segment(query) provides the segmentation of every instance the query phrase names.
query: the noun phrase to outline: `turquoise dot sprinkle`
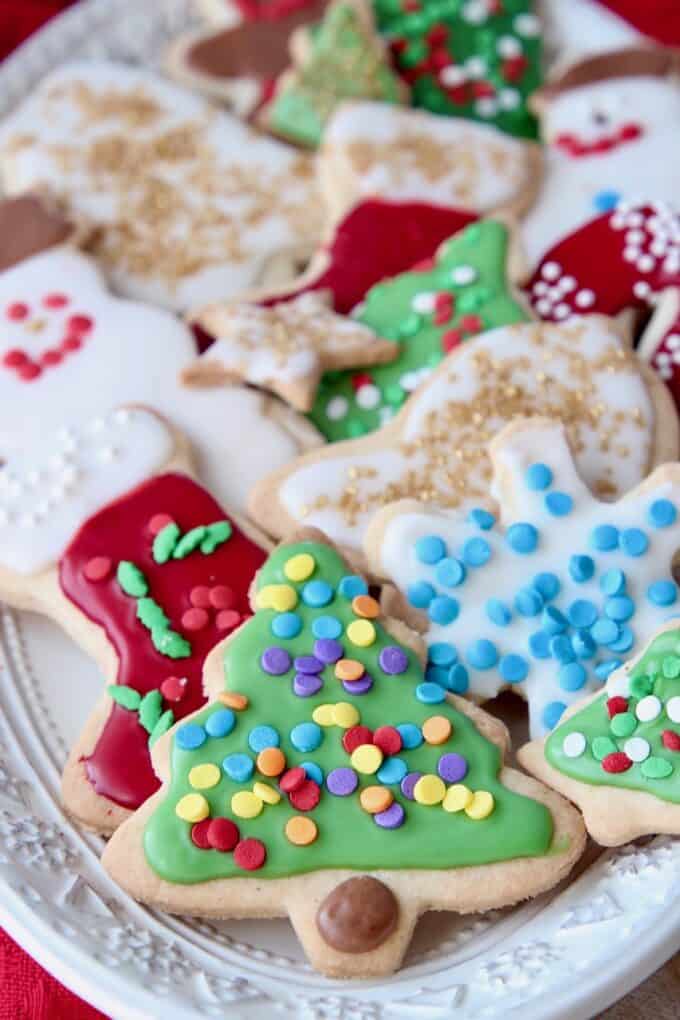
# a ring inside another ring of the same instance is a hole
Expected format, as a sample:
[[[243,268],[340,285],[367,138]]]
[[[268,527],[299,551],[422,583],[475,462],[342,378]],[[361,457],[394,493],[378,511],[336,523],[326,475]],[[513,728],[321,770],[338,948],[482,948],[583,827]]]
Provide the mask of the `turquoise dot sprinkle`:
[[[607,617],[612,620],[618,623],[624,622],[631,618],[635,611],[635,606],[633,600],[624,594],[607,599],[604,610]]]
[[[544,727],[549,730],[553,729],[558,723],[562,715],[566,709],[566,704],[559,701],[553,701],[544,706],[541,717]]]
[[[552,515],[558,517],[566,516],[573,510],[573,498],[567,493],[555,491],[546,494],[544,501],[547,511]]]
[[[506,540],[511,549],[518,554],[527,555],[534,552],[538,543],[538,532],[536,528],[529,523],[523,522],[512,524],[508,529],[506,535]]]
[[[429,682],[437,683],[441,686],[447,687],[448,682],[448,674],[450,667],[432,665],[428,665],[425,670],[425,679]]]
[[[437,563],[446,556],[446,545],[444,541],[440,536],[433,535],[419,537],[415,544],[415,552],[419,561],[428,565],[433,565]]]
[[[558,673],[558,683],[563,690],[570,691],[580,690],[584,685],[587,678],[587,674],[585,669],[580,663],[574,662],[565,664],[561,667]]]
[[[612,525],[603,524],[594,528],[591,534],[590,541],[593,548],[601,552],[611,551],[617,548],[619,544],[619,533],[617,528]]]
[[[677,511],[675,506],[670,500],[664,499],[658,499],[653,502],[648,509],[647,518],[650,525],[656,528],[662,528],[670,526],[675,522],[677,515]]]
[[[485,670],[493,668],[498,663],[498,652],[494,644],[490,641],[486,639],[478,639],[470,644],[466,651],[466,656],[467,660],[471,666],[479,670]]]
[[[522,588],[516,595],[514,601],[514,606],[519,615],[528,618],[536,616],[542,611],[544,603],[541,595],[535,588]]]
[[[542,626],[547,635],[553,636],[564,632],[568,625],[568,621],[562,612],[555,607],[549,606],[543,610],[542,619]]]
[[[297,636],[301,632],[303,625],[301,617],[297,613],[291,612],[284,612],[274,617],[271,622],[271,628],[272,632],[277,638],[284,639],[291,639]]]
[[[290,740],[296,750],[305,753],[316,750],[320,745],[323,739],[323,732],[320,726],[313,722],[305,722],[297,725],[290,731]]]
[[[588,631],[581,629],[573,635],[571,640],[573,649],[578,659],[586,660],[592,658],[596,651],[597,646],[596,643]]]
[[[465,565],[455,558],[447,557],[440,560],[435,569],[435,576],[439,584],[446,587],[456,587],[464,582],[466,575]]]
[[[620,659],[610,659],[600,663],[595,666],[595,674],[601,681],[605,681],[609,676],[613,672],[622,664]]]
[[[647,588],[647,599],[654,605],[661,607],[671,605],[676,601],[677,595],[677,587],[673,582],[665,580],[654,582]]]
[[[447,596],[436,596],[430,603],[427,610],[429,618],[435,623],[444,626],[450,624],[458,617],[459,611],[459,603],[454,599]]]
[[[248,744],[251,750],[256,754],[265,749],[271,747],[279,747],[280,743],[280,737],[277,731],[274,727],[267,725],[258,725],[251,730],[248,736]]]
[[[447,642],[435,642],[428,647],[428,659],[433,665],[449,667],[457,661],[457,653],[455,647],[451,644]]]
[[[207,737],[206,730],[200,725],[196,723],[188,723],[178,729],[175,738],[175,742],[178,747],[183,750],[195,750],[202,746]]]
[[[591,637],[600,645],[608,646],[613,642],[617,640],[620,634],[620,628],[617,623],[610,619],[606,618],[600,618],[595,623],[590,630]]]
[[[436,591],[432,585],[424,581],[420,581],[409,585],[407,589],[407,599],[412,606],[418,609],[426,609],[435,597]]]
[[[463,694],[468,690],[469,684],[469,677],[467,669],[460,662],[451,667],[448,677],[447,689],[454,693]]]
[[[314,579],[306,583],[302,589],[301,596],[304,603],[311,608],[320,608],[332,602],[334,595],[333,589],[329,583],[321,579]]]
[[[315,618],[312,624],[312,632],[314,637],[318,639],[337,639],[341,634],[343,629],[341,621],[336,617],[328,615],[324,615]]]
[[[640,529],[636,528],[630,528],[624,530],[621,534],[620,540],[622,549],[627,556],[638,557],[643,555],[647,552],[649,545],[649,541],[646,534]]]
[[[416,696],[419,701],[425,704],[435,704],[443,702],[446,697],[446,690],[436,683],[422,682],[416,688]]]
[[[527,470],[525,476],[525,480],[527,488],[533,491],[542,491],[548,488],[552,484],[553,478],[553,474],[550,468],[543,463],[538,462],[531,465]]]
[[[357,596],[361,595],[368,594],[368,586],[364,579],[358,575],[346,575],[341,580],[338,586],[339,594],[346,599],[351,600]]]
[[[600,588],[605,595],[614,596],[622,594],[625,590],[626,584],[626,580],[624,572],[618,569],[609,569],[600,577]]]
[[[571,642],[570,638],[565,635],[557,635],[551,639],[549,644],[551,656],[561,663],[565,664],[573,662],[576,657]]]
[[[241,753],[233,753],[224,758],[222,763],[222,767],[227,776],[235,782],[241,783],[246,782],[252,777],[254,769],[254,764],[251,758],[247,754]]]
[[[419,727],[412,723],[398,724],[396,728],[401,736],[404,749],[409,750],[419,747],[423,741],[422,733]]]
[[[558,595],[561,585],[559,578],[554,573],[548,572],[541,572],[533,578],[532,586],[540,592],[545,602],[552,600]]]
[[[528,674],[529,666],[528,662],[522,656],[515,654],[510,654],[501,658],[499,664],[499,671],[502,678],[505,682],[513,684],[518,683],[524,680]]]
[[[598,608],[589,600],[580,599],[575,601],[569,606],[568,613],[569,623],[576,628],[589,628],[594,624],[598,617]]]
[[[300,768],[303,768],[306,774],[307,778],[312,780],[320,786],[323,784],[324,779],[324,775],[323,771],[318,764],[312,761],[307,761],[300,763]]]
[[[469,522],[474,524],[482,530],[490,530],[494,527],[496,520],[495,516],[488,511],[482,508],[473,508],[469,513],[467,518]]]
[[[377,773],[377,778],[379,782],[385,785],[394,785],[400,783],[408,771],[408,767],[405,761],[398,757],[394,756],[386,758]]]
[[[225,707],[213,712],[206,722],[205,727],[206,731],[210,737],[219,738],[226,736],[232,731],[236,723],[236,717],[234,712],[230,709]]]
[[[632,630],[626,626],[621,626],[619,636],[615,641],[610,643],[609,648],[612,652],[619,653],[625,653],[631,650],[634,644],[634,636]]]
[[[497,599],[493,598],[488,600],[485,607],[488,618],[494,623],[499,626],[506,627],[510,622],[513,615],[510,610],[504,603]]]
[[[595,564],[592,558],[586,555],[571,555],[569,562],[569,572],[572,579],[577,583],[583,583],[589,580],[593,577],[595,569]]]
[[[529,639],[529,648],[531,653],[534,658],[543,659],[551,658],[550,645],[550,637],[546,632],[541,630],[532,634]]]
[[[468,540],[463,544],[462,555],[463,562],[469,567],[479,567],[487,563],[491,556],[491,548],[488,542],[479,536]]]

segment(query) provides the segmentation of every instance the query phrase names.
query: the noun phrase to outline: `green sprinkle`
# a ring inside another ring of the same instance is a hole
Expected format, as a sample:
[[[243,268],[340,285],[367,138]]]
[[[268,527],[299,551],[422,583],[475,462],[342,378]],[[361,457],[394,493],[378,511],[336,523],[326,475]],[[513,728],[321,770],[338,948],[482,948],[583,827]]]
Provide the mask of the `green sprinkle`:
[[[124,593],[132,597],[138,598],[147,595],[149,589],[147,581],[141,570],[133,563],[129,561],[121,561],[118,566],[117,571],[117,580]]]
[[[614,715],[610,722],[610,728],[613,734],[617,737],[626,737],[631,735],[637,727],[637,718],[630,712],[625,712]]]
[[[646,778],[653,779],[661,779],[669,777],[673,771],[673,767],[670,762],[663,758],[657,757],[650,757],[641,764],[641,772]]]
[[[162,713],[151,732],[148,741],[149,747],[153,747],[156,741],[165,733],[170,729],[174,722],[174,712],[169,709]]]
[[[169,561],[173,554],[180,537],[181,532],[177,524],[171,522],[164,527],[156,536],[153,543],[152,554],[155,562],[162,565]]]
[[[125,708],[132,711],[136,711],[139,707],[141,700],[140,694],[134,689],[128,686],[122,685],[110,685],[106,688],[113,701]]]
[[[149,734],[153,731],[161,716],[162,706],[162,696],[160,690],[152,690],[143,697],[139,706],[139,720],[141,724]]]
[[[603,736],[598,736],[593,739],[591,747],[593,755],[598,761],[602,761],[606,756],[617,751],[618,749],[615,743],[609,737]]]
[[[352,438],[357,438],[367,433],[367,428],[361,421],[354,419],[350,419],[347,423],[347,435]]]
[[[386,402],[392,406],[400,406],[404,401],[406,397],[406,391],[398,384],[392,384],[387,386],[384,392],[384,398]]]
[[[662,666],[662,671],[665,678],[674,679],[680,676],[680,658],[673,656],[667,656],[663,659]]]
[[[150,630],[166,628],[170,622],[160,605],[151,597],[147,597],[138,599],[136,616],[146,628]]]
[[[152,643],[158,652],[172,659],[188,658],[192,652],[191,645],[184,637],[168,628],[158,628],[151,631],[151,635]]]
[[[206,536],[201,543],[200,548],[201,553],[207,555],[211,554],[221,545],[231,537],[233,530],[230,522],[225,520],[208,525],[206,529]]]
[[[176,545],[173,554],[173,558],[177,560],[185,558],[197,549],[207,534],[207,528],[202,524],[187,531]]]
[[[643,673],[632,678],[630,682],[630,692],[635,698],[640,699],[652,693],[654,685],[653,680],[648,676]]]
[[[416,313],[413,313],[406,318],[399,326],[399,336],[408,338],[413,336],[421,329],[422,323],[422,317]]]

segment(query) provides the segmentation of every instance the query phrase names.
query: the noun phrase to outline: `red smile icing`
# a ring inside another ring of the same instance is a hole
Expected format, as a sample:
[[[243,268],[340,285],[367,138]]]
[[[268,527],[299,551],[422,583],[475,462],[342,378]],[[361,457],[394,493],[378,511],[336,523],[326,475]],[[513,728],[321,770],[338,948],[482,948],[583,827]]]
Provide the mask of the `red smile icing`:
[[[15,324],[23,324],[27,336],[35,343],[40,337],[41,323],[52,315],[59,314],[61,335],[57,343],[38,354],[22,347],[14,347],[6,351],[0,362],[7,369],[14,372],[20,381],[29,382],[35,380],[46,370],[56,367],[67,357],[80,350],[94,328],[94,320],[86,314],[73,314],[69,312],[70,299],[62,293],[48,293],[41,298],[38,307],[32,308],[23,301],[15,301],[4,309],[4,319]]]
[[[610,134],[601,134],[596,140],[584,140],[572,132],[559,134],[554,140],[554,145],[559,148],[572,158],[578,158],[590,156],[607,154],[622,145],[638,140],[643,134],[643,129],[641,125],[634,122],[629,122],[620,126],[617,130]]]

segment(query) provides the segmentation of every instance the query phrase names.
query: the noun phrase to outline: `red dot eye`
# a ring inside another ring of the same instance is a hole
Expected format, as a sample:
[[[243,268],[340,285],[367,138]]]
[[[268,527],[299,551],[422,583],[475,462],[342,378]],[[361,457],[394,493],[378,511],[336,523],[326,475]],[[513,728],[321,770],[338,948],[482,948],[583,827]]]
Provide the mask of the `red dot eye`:
[[[94,321],[91,317],[84,315],[73,315],[68,318],[66,325],[67,330],[74,334],[83,334],[91,331],[94,325]]]
[[[13,321],[22,321],[28,317],[30,310],[28,305],[22,302],[15,302],[6,307],[6,317]]]

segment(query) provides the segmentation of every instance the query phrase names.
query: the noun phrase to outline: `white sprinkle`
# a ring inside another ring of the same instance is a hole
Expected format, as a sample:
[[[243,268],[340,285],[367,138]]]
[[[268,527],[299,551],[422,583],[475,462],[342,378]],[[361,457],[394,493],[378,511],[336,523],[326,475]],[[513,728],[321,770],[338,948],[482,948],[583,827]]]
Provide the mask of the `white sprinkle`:
[[[562,274],[562,267],[557,262],[549,261],[542,266],[541,274],[544,279],[553,282],[557,280]]]
[[[465,71],[461,66],[449,65],[441,69],[439,76],[440,81],[445,87],[455,88],[467,81],[467,75]]]
[[[347,415],[349,407],[349,401],[343,396],[338,395],[332,398],[326,406],[326,414],[329,420],[334,421],[340,420]]]
[[[651,292],[651,286],[645,281],[639,281],[634,284],[633,289],[634,295],[640,299],[647,299]]]
[[[571,313],[571,309],[569,305],[565,303],[559,303],[554,309],[553,315],[556,320],[563,320],[569,317]]]
[[[364,384],[358,390],[356,396],[356,401],[359,407],[365,410],[370,410],[375,408],[379,405],[381,398],[380,390],[374,384]]]
[[[665,344],[668,349],[672,351],[677,350],[680,346],[680,334],[672,333],[666,339]]]
[[[536,303],[535,308],[539,315],[543,318],[548,317],[552,312],[552,302],[547,299],[541,299]]]
[[[659,698],[655,695],[648,695],[640,700],[636,707],[636,717],[642,722],[647,722],[655,720],[661,712],[662,708],[662,704]]]
[[[532,292],[537,296],[541,296],[546,294],[549,289],[548,285],[545,281],[539,280],[533,285]]]
[[[577,286],[577,282],[573,276],[564,276],[561,280],[559,286],[563,294],[567,294],[575,290]]]
[[[666,712],[669,719],[675,723],[680,723],[680,696],[675,696],[670,698],[666,704]]]
[[[642,253],[641,248],[634,246],[628,246],[624,248],[623,255],[624,260],[631,263],[636,262],[641,257]]]
[[[503,88],[499,94],[499,98],[501,107],[506,110],[514,110],[519,106],[521,98],[520,94],[517,90],[509,88]]]
[[[630,678],[628,674],[618,672],[613,674],[608,678],[606,687],[608,696],[620,696],[626,698],[630,697]]]
[[[623,750],[625,754],[634,762],[642,762],[648,758],[651,751],[650,744],[644,738],[638,737],[632,737],[625,742]]]
[[[522,54],[522,46],[518,39],[513,36],[502,36],[497,43],[497,51],[499,55],[505,58],[510,58],[518,56]]]
[[[569,734],[564,738],[562,749],[566,757],[571,758],[576,758],[581,756],[585,751],[587,744],[586,739],[583,733],[577,731]]]
[[[436,295],[434,292],[421,292],[413,297],[411,304],[413,310],[421,314],[431,313],[434,309],[435,305]]]
[[[581,289],[576,295],[574,300],[577,307],[583,309],[590,307],[595,303],[595,295],[593,291],[589,289]]]
[[[474,56],[469,58],[465,61],[464,66],[469,76],[474,79],[481,79],[486,73],[487,67],[486,62],[482,57]]]
[[[495,116],[498,111],[499,105],[498,101],[496,99],[489,97],[484,97],[476,101],[475,106],[475,110],[478,115],[485,118],[489,118]]]
[[[636,267],[641,272],[650,272],[655,268],[656,262],[652,255],[644,254],[637,260]]]
[[[514,27],[518,34],[528,37],[534,37],[539,35],[541,28],[539,19],[535,15],[529,14],[518,14],[514,20]]]
[[[451,276],[452,281],[455,285],[462,286],[467,285],[475,281],[478,277],[477,271],[473,266],[467,265],[462,265],[452,269]]]

